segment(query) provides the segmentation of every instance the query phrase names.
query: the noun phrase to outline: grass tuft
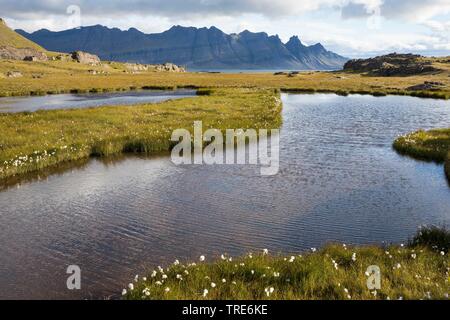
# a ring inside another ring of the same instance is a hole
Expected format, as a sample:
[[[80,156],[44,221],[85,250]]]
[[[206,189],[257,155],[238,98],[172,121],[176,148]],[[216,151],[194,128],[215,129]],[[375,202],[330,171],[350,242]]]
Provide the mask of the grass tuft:
[[[123,298],[131,300],[254,300],[295,300],[338,299],[342,300],[395,299],[448,299],[448,276],[449,258],[447,253],[433,248],[435,242],[448,245],[449,231],[442,229],[425,229],[413,239],[409,246],[392,246],[384,248],[373,246],[354,247],[342,245],[329,245],[320,250],[285,256],[277,254],[272,256],[267,251],[233,258],[224,253],[221,257],[188,263],[183,263],[177,260],[166,268],[159,267],[141,277],[137,276],[123,292]],[[369,275],[368,271],[369,266],[379,266],[381,273],[381,289],[368,288]]]

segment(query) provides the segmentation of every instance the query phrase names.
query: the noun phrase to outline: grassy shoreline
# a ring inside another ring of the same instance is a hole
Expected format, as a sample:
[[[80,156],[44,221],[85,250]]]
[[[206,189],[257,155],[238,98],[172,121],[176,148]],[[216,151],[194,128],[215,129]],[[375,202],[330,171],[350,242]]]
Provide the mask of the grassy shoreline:
[[[445,174],[450,182],[450,129],[436,129],[427,131],[421,130],[402,136],[396,139],[393,145],[394,149],[400,153],[420,160],[433,161],[440,163],[444,163]]]
[[[183,263],[177,260],[167,268],[159,267],[142,277],[137,276],[122,293],[124,299],[135,300],[255,300],[278,299],[283,300],[350,299],[354,300],[381,299],[448,299],[449,263],[448,248],[449,232],[435,229],[416,237],[408,246],[391,246],[387,247],[367,246],[354,247],[336,244],[327,246],[317,252],[314,248],[308,253],[285,256],[270,254],[266,251],[239,257],[231,257],[225,254],[214,259],[200,257],[198,261],[191,263]],[[381,289],[375,290],[367,288],[368,266],[379,266],[381,273]],[[439,245],[432,245],[437,238]]]
[[[204,88],[262,88],[277,89],[289,92],[295,92],[312,93],[316,92],[346,95],[351,94],[368,94],[377,96],[392,95],[403,95],[441,99],[450,99],[450,64],[435,64],[443,71],[433,74],[427,74],[414,76],[378,77],[350,72],[339,71],[333,72],[303,72],[293,75],[276,75],[272,73],[212,73],[190,72],[185,73],[149,72],[130,74],[125,65],[120,63],[106,62],[99,66],[84,65],[71,62],[53,61],[28,63],[30,62],[2,60],[0,64],[0,96],[42,95],[47,94],[70,93],[104,92],[144,89]],[[443,84],[436,90],[408,90],[409,87],[424,83],[430,81]],[[5,74],[9,71],[16,71],[21,72],[23,76],[19,78],[1,78],[1,74]]]
[[[82,109],[40,111],[32,113],[0,114],[0,175],[0,180],[40,170],[66,162],[75,161],[93,156],[106,156],[124,153],[139,153],[150,154],[170,150],[173,143],[169,140],[174,129],[185,128],[192,131],[194,121],[203,121],[203,128],[217,128],[223,130],[230,128],[243,128],[265,129],[279,128],[281,124],[281,101],[277,90],[227,89],[215,89],[202,92],[198,97],[175,100],[160,103],[129,106],[119,106]]]

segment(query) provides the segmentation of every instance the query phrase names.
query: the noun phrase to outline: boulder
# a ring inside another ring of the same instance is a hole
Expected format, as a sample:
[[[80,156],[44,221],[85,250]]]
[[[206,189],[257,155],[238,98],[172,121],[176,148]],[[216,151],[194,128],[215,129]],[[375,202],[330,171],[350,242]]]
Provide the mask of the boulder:
[[[23,60],[28,59],[25,61],[47,61],[48,59],[47,55],[44,53],[32,48],[16,48],[9,46],[0,46],[0,59],[19,60]]]
[[[23,76],[21,72],[17,71],[10,71],[6,73],[6,76],[9,78],[18,78]]]
[[[96,55],[88,53],[81,51],[76,51],[71,54],[72,59],[82,64],[96,65],[100,65],[102,63],[101,62],[100,58]]]

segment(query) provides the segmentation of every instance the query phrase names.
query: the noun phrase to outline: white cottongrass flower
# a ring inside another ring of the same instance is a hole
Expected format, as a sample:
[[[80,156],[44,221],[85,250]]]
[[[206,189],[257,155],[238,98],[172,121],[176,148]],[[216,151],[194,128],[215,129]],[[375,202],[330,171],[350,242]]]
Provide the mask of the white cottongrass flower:
[[[263,255],[268,255],[269,253],[268,249],[263,249]]]
[[[123,289],[122,292],[122,296],[126,295],[127,294],[127,290],[125,289]]]
[[[254,275],[255,271],[253,270],[251,270],[251,274]]]
[[[170,288],[168,287],[167,287],[163,290],[167,293],[170,292]]]
[[[245,266],[245,263],[240,263],[240,266],[243,267]]]
[[[216,285],[213,281],[211,284],[212,289],[213,288],[217,287],[216,286]]]
[[[141,292],[146,296],[150,296],[150,292],[148,288],[146,288]]]
[[[154,269],[152,273],[151,274],[152,279],[153,278],[156,277],[157,273]]]
[[[311,247],[311,250],[314,254],[317,250],[317,249],[313,247],[312,249]]]
[[[185,275],[189,275],[189,271],[188,270],[184,270]]]
[[[144,282],[147,281],[147,277],[143,277],[142,279]]]
[[[221,260],[227,260],[226,256],[223,254],[221,256]]]
[[[354,261],[355,263],[356,259],[356,253],[353,253],[352,256],[352,261]]]
[[[411,257],[414,259],[416,259],[417,256],[414,252],[412,255],[411,253]]]
[[[164,269],[160,266],[158,266],[158,269],[160,273],[163,273],[164,271]]]
[[[295,256],[291,256],[289,260],[290,263],[294,262],[295,258]]]
[[[133,283],[129,283],[128,286],[128,287],[132,292],[134,289],[134,287]]]
[[[203,297],[206,297],[207,296],[209,292],[208,289],[204,289],[203,292]]]
[[[176,277],[177,279],[182,280],[182,275],[181,274],[177,274]]]
[[[274,288],[272,287],[266,287],[268,288],[264,288],[266,289],[264,290],[268,298],[274,291]]]
[[[160,281],[156,281],[155,284],[159,286],[163,285],[162,284],[162,282]]]
[[[138,281],[139,276],[137,275],[135,275],[134,280],[135,282],[139,282]]]
[[[344,288],[344,292],[348,294],[349,292],[350,291],[346,288]]]
[[[225,278],[223,280],[222,278],[222,283],[226,283],[227,282]]]
[[[377,296],[377,290],[375,290],[370,293],[375,297]]]
[[[237,284],[236,281],[232,281],[232,284],[235,285]]]
[[[173,264],[175,265],[179,265],[180,263],[178,259],[177,258]]]
[[[274,272],[273,275],[275,277],[279,277],[280,275],[280,273],[278,272]]]
[[[201,255],[199,258],[200,262],[204,262],[205,260],[206,259],[204,255]]]
[[[440,253],[441,256],[444,256],[445,254],[444,250],[443,252],[442,250]]]
[[[397,263],[396,268],[399,269],[401,268],[401,264],[399,263]]]

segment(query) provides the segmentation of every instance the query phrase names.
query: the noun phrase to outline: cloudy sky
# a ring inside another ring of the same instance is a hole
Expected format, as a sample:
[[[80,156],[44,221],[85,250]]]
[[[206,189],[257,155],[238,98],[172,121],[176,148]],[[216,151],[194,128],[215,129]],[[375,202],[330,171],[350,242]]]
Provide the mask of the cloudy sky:
[[[97,1],[77,0],[0,0],[1,15],[11,27],[33,31],[43,28],[54,30],[63,30],[81,25],[85,26],[98,24],[125,29],[133,27],[148,33],[164,31],[174,25],[205,27],[215,26],[228,33],[236,33],[247,29],[251,31],[264,31],[270,34],[278,34],[285,42],[293,35],[298,35],[303,42],[310,44],[321,42],[329,49],[350,57],[362,57],[389,52],[414,52],[427,55],[450,55],[450,0],[146,0],[101,0]]]

